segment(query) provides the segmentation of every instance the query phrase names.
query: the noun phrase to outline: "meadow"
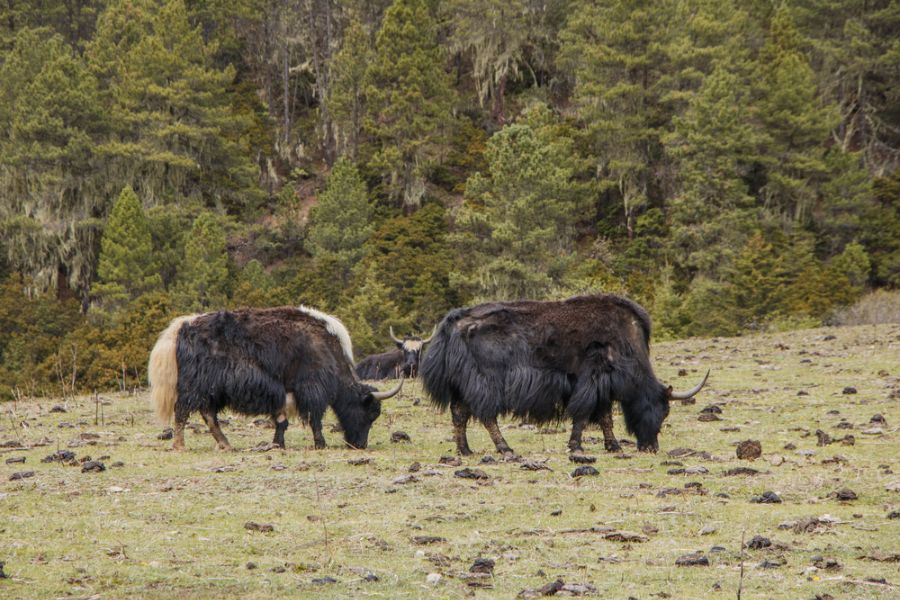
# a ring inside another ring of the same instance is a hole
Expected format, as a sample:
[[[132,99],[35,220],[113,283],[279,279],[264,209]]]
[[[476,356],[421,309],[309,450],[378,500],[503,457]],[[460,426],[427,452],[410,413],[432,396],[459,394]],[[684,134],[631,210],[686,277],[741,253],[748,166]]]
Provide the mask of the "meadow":
[[[175,453],[150,411],[146,392],[22,400],[0,404],[0,559],[3,563],[2,598],[213,598],[330,597],[445,598],[585,595],[606,598],[897,598],[900,588],[900,324],[819,329],[731,338],[694,339],[653,345],[652,356],[658,377],[678,389],[690,388],[711,368],[709,383],[692,404],[675,403],[661,433],[659,454],[638,453],[631,442],[619,453],[605,453],[599,428],[587,431],[585,450],[598,474],[578,476],[566,450],[568,422],[542,428],[504,420],[502,433],[521,458],[509,462],[496,453],[483,426],[469,424],[472,457],[455,457],[449,416],[432,409],[418,382],[408,382],[400,396],[387,400],[365,451],[344,449],[329,412],[326,450],[313,450],[310,429],[296,422],[287,430],[287,450],[265,449],[274,432],[267,420],[223,414],[224,430],[237,451],[220,453],[198,415],[192,418],[185,452]],[[746,439],[760,442],[762,454],[754,460],[738,459],[735,446]],[[618,412],[614,423],[618,438],[632,441]]]

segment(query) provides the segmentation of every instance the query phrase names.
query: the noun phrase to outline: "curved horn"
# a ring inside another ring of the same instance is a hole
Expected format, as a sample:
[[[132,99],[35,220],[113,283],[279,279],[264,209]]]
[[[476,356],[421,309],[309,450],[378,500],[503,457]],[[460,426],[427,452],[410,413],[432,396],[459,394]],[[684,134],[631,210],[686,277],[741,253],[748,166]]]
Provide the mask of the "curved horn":
[[[398,339],[395,335],[393,331],[392,326],[389,326],[389,332],[390,336],[394,342],[395,342],[402,345],[403,341],[403,340]]]
[[[436,333],[437,327],[437,325],[435,325],[432,332],[430,336],[422,341],[422,345],[429,343],[432,339]]]
[[[399,384],[393,389],[388,391],[380,392],[372,392],[372,397],[377,400],[383,400],[391,397],[399,393],[402,387],[404,382],[404,378],[401,378]]]
[[[670,399],[683,400],[688,399],[692,397],[698,393],[704,386],[708,378],[710,371],[708,370],[702,381],[696,386],[690,390],[686,392],[673,392],[670,386],[669,391],[669,395]]]

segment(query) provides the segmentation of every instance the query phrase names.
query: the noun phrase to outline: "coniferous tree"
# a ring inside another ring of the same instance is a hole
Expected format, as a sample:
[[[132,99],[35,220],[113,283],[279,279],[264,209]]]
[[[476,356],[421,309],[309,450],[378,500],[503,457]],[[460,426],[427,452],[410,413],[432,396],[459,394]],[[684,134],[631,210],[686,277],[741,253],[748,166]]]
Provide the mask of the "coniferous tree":
[[[330,102],[338,155],[347,155],[353,162],[358,159],[365,112],[365,101],[366,71],[372,57],[369,34],[358,20],[354,19],[346,29],[340,51],[334,57],[331,70]]]
[[[472,175],[466,185],[466,202],[457,215],[457,233],[454,238],[467,271],[455,273],[456,280],[477,299],[547,298],[561,281],[571,255],[574,227],[585,205],[585,194],[573,179],[576,167],[570,138],[549,136],[546,110],[536,109],[523,122],[507,126],[492,137],[486,151],[489,173]]]
[[[226,304],[230,289],[229,258],[227,252],[225,231],[217,217],[212,212],[204,211],[196,219],[185,244],[185,252],[184,263],[180,273],[177,293],[180,305],[187,310],[207,310],[222,307]]]
[[[162,281],[153,258],[153,249],[150,227],[137,195],[130,187],[125,187],[111,210],[101,241],[101,248],[97,273],[99,285],[94,285],[94,292],[106,308],[137,298],[141,294],[161,287]]]
[[[367,73],[366,95],[368,102],[366,128],[376,145],[370,166],[382,172],[386,189],[392,199],[400,199],[406,214],[419,208],[425,190],[425,173],[450,123],[450,110],[453,94],[447,74],[444,70],[441,50],[437,43],[437,26],[425,0],[395,0],[386,13],[376,41],[374,58]]]
[[[372,214],[372,207],[368,199],[366,187],[353,163],[342,159],[337,162],[329,178],[325,189],[320,196],[318,205],[312,210],[308,235],[309,249],[313,256],[336,266],[339,271],[335,274],[342,282],[346,283],[352,268],[363,256],[365,243],[371,235],[374,228],[370,222]]]

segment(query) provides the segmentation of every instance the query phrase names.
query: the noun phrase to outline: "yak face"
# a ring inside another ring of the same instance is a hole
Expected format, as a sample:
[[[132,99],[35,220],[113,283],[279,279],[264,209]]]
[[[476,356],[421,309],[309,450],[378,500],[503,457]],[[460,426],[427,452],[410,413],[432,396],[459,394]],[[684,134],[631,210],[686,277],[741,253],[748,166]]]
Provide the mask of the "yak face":
[[[374,397],[373,393],[377,391],[373,386],[359,385],[353,391],[353,401],[346,407],[340,420],[344,433],[345,441],[350,448],[365,449],[368,443],[368,436],[372,425],[381,414],[381,400]]]
[[[637,446],[639,451],[658,452],[658,436],[664,421],[669,413],[670,407],[668,389],[660,385],[648,386],[637,395],[636,400],[627,404],[622,403],[627,429],[634,434],[637,439]]]
[[[402,358],[399,366],[400,374],[405,377],[412,378],[416,377],[418,371],[421,352],[425,343],[419,337],[407,337],[400,342],[396,342],[397,346],[402,351]]]

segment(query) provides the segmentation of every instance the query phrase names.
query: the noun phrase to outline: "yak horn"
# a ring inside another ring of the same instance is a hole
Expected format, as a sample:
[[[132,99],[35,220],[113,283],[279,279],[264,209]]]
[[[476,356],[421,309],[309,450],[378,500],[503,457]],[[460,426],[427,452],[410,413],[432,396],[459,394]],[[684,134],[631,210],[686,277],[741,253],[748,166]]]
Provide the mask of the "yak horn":
[[[380,392],[372,392],[372,397],[377,400],[382,400],[387,399],[399,393],[402,387],[404,382],[404,378],[401,378],[399,384],[393,389],[388,391]]]
[[[702,381],[697,386],[686,392],[674,392],[670,386],[669,391],[669,395],[670,399],[681,400],[689,399],[698,393],[704,386],[708,378],[710,370],[708,370]]]
[[[422,345],[429,343],[432,339],[436,333],[437,327],[437,325],[435,325],[432,332],[430,336],[422,341]]]
[[[395,341],[398,344],[403,344],[403,341],[397,338],[394,333],[392,327],[393,326],[389,326],[389,332],[390,336],[394,342]]]

